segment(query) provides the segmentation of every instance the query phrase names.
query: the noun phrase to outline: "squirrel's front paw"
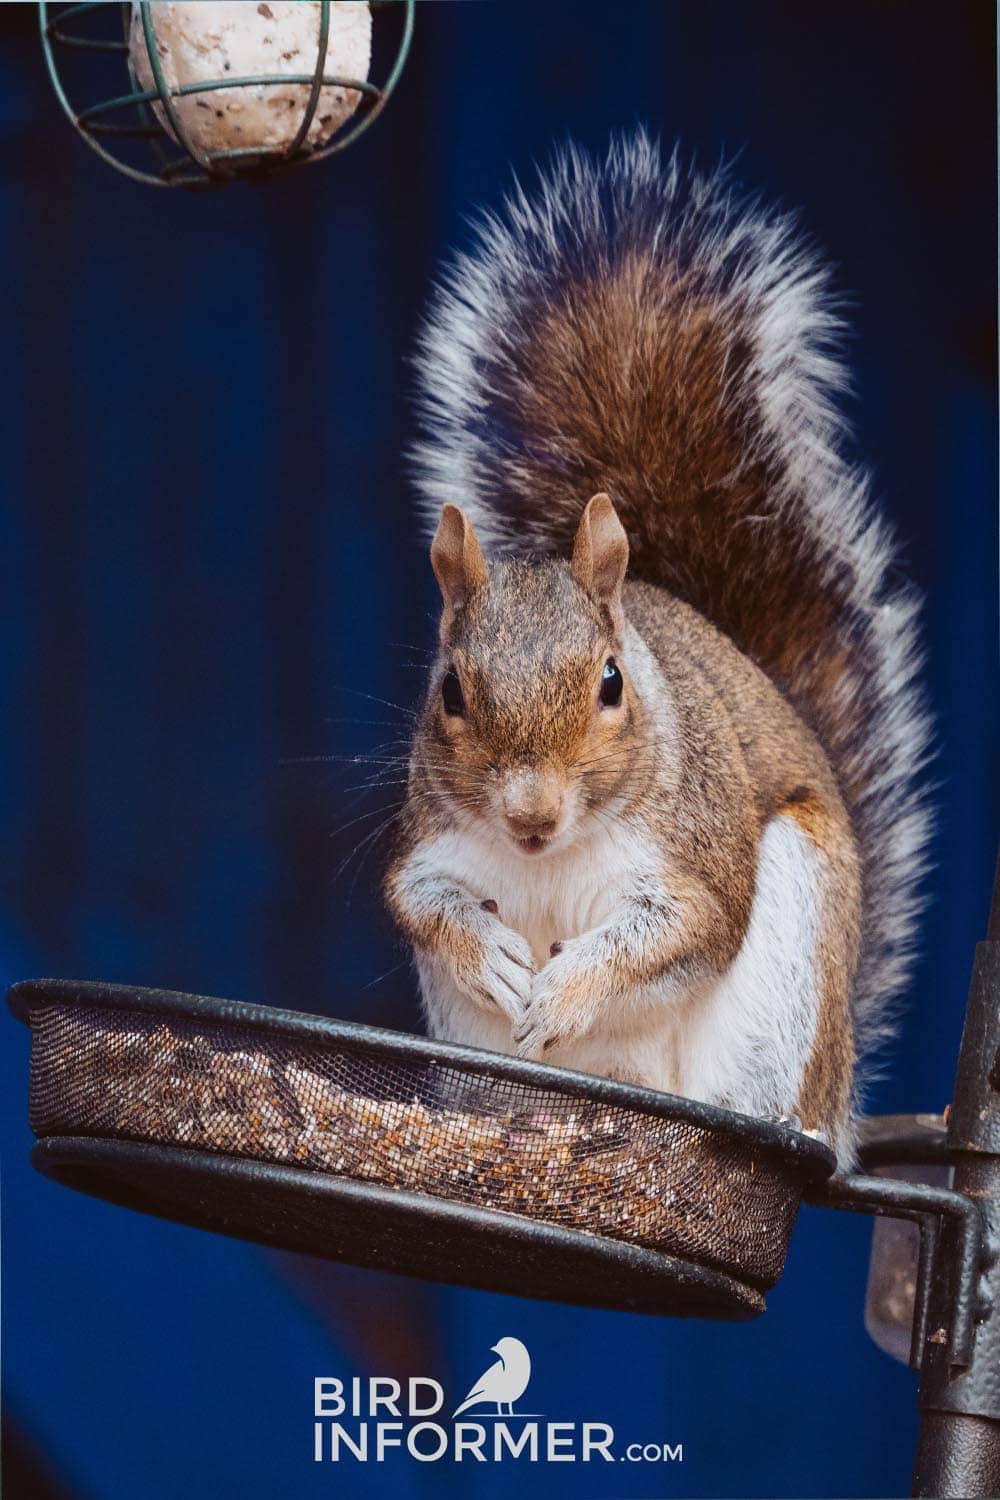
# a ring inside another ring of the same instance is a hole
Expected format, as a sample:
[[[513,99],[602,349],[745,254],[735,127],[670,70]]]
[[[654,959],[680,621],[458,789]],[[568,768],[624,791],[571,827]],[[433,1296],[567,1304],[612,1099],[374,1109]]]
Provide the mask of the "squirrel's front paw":
[[[593,1024],[599,1003],[599,982],[592,967],[582,961],[578,942],[568,942],[556,948],[556,954],[535,978],[527,1011],[514,1032],[516,1055],[523,1058],[539,1058],[556,1045],[585,1034]]]
[[[484,919],[470,936],[470,953],[455,964],[455,978],[459,988],[481,1007],[500,1010],[515,1027],[521,1022],[531,996],[535,969],[530,947],[518,933],[507,927],[492,913],[493,903],[483,903]]]

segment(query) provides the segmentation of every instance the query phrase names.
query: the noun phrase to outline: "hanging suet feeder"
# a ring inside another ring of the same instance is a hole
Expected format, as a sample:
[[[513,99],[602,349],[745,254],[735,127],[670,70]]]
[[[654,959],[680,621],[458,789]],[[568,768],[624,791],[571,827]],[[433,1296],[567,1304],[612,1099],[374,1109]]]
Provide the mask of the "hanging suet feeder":
[[[74,4],[54,7],[40,0],[40,25],[46,63],[57,98],[77,132],[102,159],[132,180],[158,186],[206,188],[245,178],[257,179],[334,155],[356,141],[382,111],[404,68],[412,34],[415,0],[275,0],[270,4],[239,0],[176,4],[164,0]],[[101,93],[108,96],[79,107],[72,100]],[[378,85],[369,76],[371,59],[386,81]]]

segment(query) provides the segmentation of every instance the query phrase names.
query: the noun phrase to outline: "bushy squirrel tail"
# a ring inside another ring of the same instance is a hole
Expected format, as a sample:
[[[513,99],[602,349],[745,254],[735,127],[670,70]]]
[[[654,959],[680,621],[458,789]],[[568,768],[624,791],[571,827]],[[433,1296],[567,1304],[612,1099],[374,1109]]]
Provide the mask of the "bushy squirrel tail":
[[[483,218],[473,250],[456,258],[436,296],[422,336],[418,361],[424,434],[415,453],[423,502],[433,523],[443,501],[462,505],[489,553],[568,554],[582,507],[597,490],[610,493],[630,537],[632,575],[671,590],[721,629],[777,683],[824,745],[849,808],[863,860],[864,933],[854,1002],[859,1048],[868,1048],[886,1028],[887,1006],[906,980],[929,818],[915,781],[927,752],[928,728],[916,682],[915,600],[890,581],[891,539],[870,506],[867,478],[844,458],[844,426],[833,400],[848,382],[835,347],[840,328],[826,269],[787,216],[738,200],[725,172],[705,177],[662,158],[643,132],[615,141],[602,165],[569,147],[529,196],[516,186],[501,215]]]

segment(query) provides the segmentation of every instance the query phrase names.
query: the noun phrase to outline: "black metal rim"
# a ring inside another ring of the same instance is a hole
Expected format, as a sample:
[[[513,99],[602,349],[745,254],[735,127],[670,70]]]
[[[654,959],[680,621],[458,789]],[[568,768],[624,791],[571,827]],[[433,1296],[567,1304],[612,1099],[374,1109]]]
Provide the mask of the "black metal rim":
[[[365,1048],[382,1056],[462,1068],[495,1079],[504,1079],[668,1119],[682,1119],[781,1157],[792,1176],[806,1182],[821,1181],[834,1173],[835,1159],[830,1148],[790,1128],[657,1091],[538,1062],[525,1062],[497,1053],[370,1026],[243,1002],[87,980],[26,980],[7,991],[7,1004],[15,1017],[30,1026],[30,1012],[49,1005],[73,1005],[104,1010],[138,1011],[146,1016],[168,1016],[259,1028],[272,1034]]]
[[[377,1238],[369,1256],[336,1251],[337,1232],[353,1220],[390,1220],[414,1247],[421,1269],[404,1269],[403,1275],[613,1310],[748,1321],[764,1311],[764,1297],[756,1287],[682,1258],[559,1225],[298,1168],[212,1153],[125,1140],[84,1137],[47,1137],[33,1147],[32,1162],[46,1178],[124,1207],[276,1248],[301,1250],[255,1208],[261,1191],[282,1193],[299,1205],[308,1201],[329,1220],[331,1252],[310,1248],[305,1253],[389,1271],[396,1267],[379,1261]],[[558,1270],[547,1277],[545,1288],[504,1285],[503,1263],[509,1256],[514,1266],[510,1281],[520,1276],[515,1267],[526,1251],[547,1258]],[[232,1220],[213,1208],[213,1188],[237,1184],[247,1212]],[[183,1185],[179,1196],[158,1194],[157,1185],[165,1176]],[[576,1274],[566,1274],[566,1257],[572,1260]]]
[[[43,979],[18,982],[7,993],[8,1006],[16,1018],[29,1025],[31,1011],[54,1005],[114,1009],[255,1027],[268,1032],[333,1044],[361,1046],[385,1056],[443,1066],[454,1065],[482,1074],[669,1119],[683,1119],[781,1158],[791,1179],[818,1182],[830,1176],[836,1166],[833,1152],[822,1143],[789,1128],[636,1085],[626,1084],[545,1064],[523,1061],[500,1054],[385,1029],[262,1005],[149,988],[99,982]]]

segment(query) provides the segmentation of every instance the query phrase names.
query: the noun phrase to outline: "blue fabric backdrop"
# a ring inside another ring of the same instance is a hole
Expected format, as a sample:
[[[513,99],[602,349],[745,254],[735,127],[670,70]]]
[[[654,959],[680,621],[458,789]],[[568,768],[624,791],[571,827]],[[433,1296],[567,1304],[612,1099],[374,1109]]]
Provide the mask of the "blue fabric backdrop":
[[[612,130],[641,121],[709,161],[736,154],[745,184],[793,206],[833,258],[853,311],[857,441],[902,538],[902,565],[926,593],[927,677],[939,728],[939,818],[921,962],[876,1108],[940,1108],[947,1101],[973,944],[984,924],[998,818],[995,630],[993,72],[989,5],[729,3],[424,3],[409,67],[384,120],[342,160],[263,186],[198,197],[130,186],[85,151],[57,111],[41,63],[32,5],[0,6],[1,258],[6,286],[3,674],[0,975],[101,977],[229,995],[406,1027],[417,1024],[413,985],[379,905],[377,847],[346,857],[374,823],[334,832],[355,815],[356,772],[303,758],[359,753],[403,732],[433,628],[434,594],[401,453],[412,430],[407,357],[435,264],[468,231],[465,217],[568,135],[599,150]],[[805,1212],[766,1317],[744,1328],[676,1323],[545,1306],[413,1283],[260,1250],[96,1204],[41,1180],[27,1165],[27,1035],[2,1016],[7,1494],[94,1500],[391,1494],[634,1496],[893,1495],[905,1493],[915,1432],[914,1377],[870,1346],[860,1324],[869,1231],[866,1220]],[[507,1332],[523,1337],[534,1355],[536,1409],[574,1421],[592,1414],[631,1438],[684,1442],[684,1465],[615,1468],[387,1463],[338,1473],[311,1464],[310,1398],[315,1373],[427,1373],[468,1385],[490,1344]]]

